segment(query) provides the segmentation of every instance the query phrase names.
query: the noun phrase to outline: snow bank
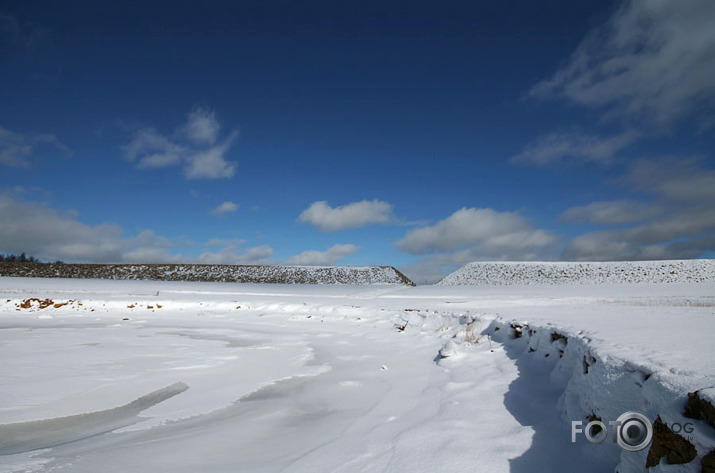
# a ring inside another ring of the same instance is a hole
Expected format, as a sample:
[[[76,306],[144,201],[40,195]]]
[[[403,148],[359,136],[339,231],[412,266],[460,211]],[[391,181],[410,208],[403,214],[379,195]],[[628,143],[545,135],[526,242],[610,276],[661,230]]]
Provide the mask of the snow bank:
[[[391,266],[350,267],[326,266],[283,266],[237,265],[173,264],[44,264],[0,263],[0,276],[23,277],[100,279],[123,280],[150,280],[173,281],[218,282],[302,284],[395,284],[414,285],[408,278]]]
[[[615,283],[681,283],[715,281],[715,260],[673,260],[667,261],[612,262],[476,262],[470,263],[444,278],[438,285],[447,286],[472,285],[556,284],[592,284]]]
[[[688,377],[666,370],[630,353],[623,357],[592,342],[591,338],[580,331],[574,333],[560,326],[536,324],[496,318],[483,333],[494,341],[502,343],[507,354],[516,361],[523,380],[531,375],[526,371],[536,371],[529,383],[529,396],[541,396],[533,378],[542,376],[545,385],[559,394],[557,405],[565,428],[573,421],[581,421],[583,426],[595,419],[607,425],[628,410],[643,413],[650,419],[660,418],[667,426],[675,426],[681,437],[691,443],[697,450],[697,460],[670,468],[664,459],[656,471],[700,471],[700,460],[714,448],[711,429],[701,421],[694,422],[684,414],[689,391],[693,391],[713,382],[713,376],[702,372]],[[617,443],[611,441],[611,431],[607,441],[596,445],[581,440],[580,448],[584,461],[615,465],[615,471],[643,471],[650,448],[635,452],[624,451]],[[714,390],[705,388],[699,391],[705,397]]]

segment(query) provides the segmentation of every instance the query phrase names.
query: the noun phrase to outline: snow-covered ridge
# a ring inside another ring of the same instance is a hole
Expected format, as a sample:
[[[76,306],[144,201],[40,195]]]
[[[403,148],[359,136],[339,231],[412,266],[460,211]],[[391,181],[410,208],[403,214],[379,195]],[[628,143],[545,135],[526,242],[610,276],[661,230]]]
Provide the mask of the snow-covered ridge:
[[[283,266],[237,265],[181,264],[28,264],[3,263],[0,266],[0,276],[23,277],[129,280],[150,280],[175,281],[259,283],[304,284],[393,284],[414,285],[406,276],[391,266],[370,266],[366,267],[336,266]]]
[[[715,260],[694,260],[645,261],[631,262],[477,262],[469,263],[436,284],[446,286],[475,285],[553,284],[649,283],[672,283],[715,281]]]

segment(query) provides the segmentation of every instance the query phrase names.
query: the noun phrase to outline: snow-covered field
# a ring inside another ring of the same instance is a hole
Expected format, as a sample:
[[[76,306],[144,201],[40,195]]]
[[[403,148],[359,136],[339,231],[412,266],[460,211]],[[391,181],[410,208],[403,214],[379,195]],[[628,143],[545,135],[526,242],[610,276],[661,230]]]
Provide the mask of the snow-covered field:
[[[610,441],[592,445],[581,436],[571,444],[571,421],[596,416],[606,422],[631,409],[668,422],[693,422],[692,440],[699,458],[683,466],[661,465],[648,471],[700,471],[700,458],[715,447],[715,430],[704,422],[681,416],[688,392],[715,386],[715,283],[470,286],[407,286],[398,285],[330,286],[0,278],[0,472],[18,471],[39,472],[425,472],[644,471],[647,450],[629,453]]]

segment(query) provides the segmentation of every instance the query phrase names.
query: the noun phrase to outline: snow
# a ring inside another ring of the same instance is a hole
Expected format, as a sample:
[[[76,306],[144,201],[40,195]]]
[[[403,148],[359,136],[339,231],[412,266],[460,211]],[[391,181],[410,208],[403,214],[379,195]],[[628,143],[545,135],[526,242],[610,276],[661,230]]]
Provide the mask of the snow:
[[[474,286],[300,285],[12,278],[0,278],[0,468],[0,472],[127,472],[236,472],[422,472],[643,471],[647,450],[629,453],[612,443],[590,444],[581,437],[572,445],[570,423],[594,414],[607,422],[632,409],[671,422],[694,422],[693,441],[701,458],[715,446],[715,434],[708,424],[681,416],[687,393],[699,390],[712,398],[715,320],[715,282]],[[700,471],[699,459],[685,466],[661,465],[651,471]]]
[[[667,283],[715,281],[715,260],[669,260],[663,261],[612,262],[478,262],[470,263],[444,278],[438,285],[452,286],[457,285],[500,285],[523,284],[575,284],[632,283]]]

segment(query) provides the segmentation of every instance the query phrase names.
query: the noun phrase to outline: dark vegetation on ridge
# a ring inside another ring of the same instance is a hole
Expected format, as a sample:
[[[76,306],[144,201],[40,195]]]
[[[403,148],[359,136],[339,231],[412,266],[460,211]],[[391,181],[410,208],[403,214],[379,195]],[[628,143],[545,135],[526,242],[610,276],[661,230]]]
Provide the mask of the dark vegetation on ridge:
[[[21,262],[7,262],[0,265],[0,276],[11,277],[64,278],[127,280],[150,280],[206,282],[267,283],[294,284],[374,284],[379,283],[392,284],[415,285],[412,281],[394,267],[386,266],[353,267],[347,266],[318,267],[296,266],[179,264],[72,264],[56,263],[28,264]]]

